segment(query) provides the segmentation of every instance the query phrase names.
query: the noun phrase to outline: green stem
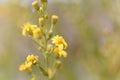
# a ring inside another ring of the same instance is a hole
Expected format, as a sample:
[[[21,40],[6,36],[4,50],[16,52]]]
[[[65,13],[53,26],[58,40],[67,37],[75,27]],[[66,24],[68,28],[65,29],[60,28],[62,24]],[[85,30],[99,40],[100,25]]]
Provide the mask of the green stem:
[[[43,75],[48,76],[48,73],[44,70],[46,69],[42,68],[40,62],[39,62],[36,64],[42,73]]]
[[[48,68],[48,58],[49,57],[45,56],[45,61],[46,71]]]
[[[32,38],[35,43],[41,47],[43,47],[41,43],[40,43],[36,40],[33,38]]]
[[[47,51],[47,36],[46,31],[46,27],[44,27],[45,32],[44,39],[44,49],[45,47],[44,52],[44,58],[45,62],[46,72],[48,69],[48,53],[46,53]],[[46,22],[46,21],[45,20],[45,22]]]
[[[42,33],[44,37],[44,45],[43,43],[44,47],[44,51],[43,49],[44,58],[45,68],[46,72],[48,69],[48,59],[47,46],[47,41],[48,43],[47,39],[46,26],[46,19],[45,14],[46,16],[46,11],[48,3],[48,1],[46,2],[42,2],[41,0],[42,4],[43,12],[38,14],[40,15],[40,16],[44,18],[44,26],[40,27],[42,28]],[[48,80],[49,80],[49,76],[48,75]],[[40,68],[41,70],[41,67]],[[47,72],[47,74],[48,74],[48,73]]]

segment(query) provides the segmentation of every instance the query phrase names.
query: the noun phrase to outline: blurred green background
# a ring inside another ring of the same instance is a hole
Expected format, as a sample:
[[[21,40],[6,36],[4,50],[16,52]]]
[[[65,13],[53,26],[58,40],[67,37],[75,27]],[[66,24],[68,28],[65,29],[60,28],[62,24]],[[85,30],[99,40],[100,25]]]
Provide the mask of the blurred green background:
[[[53,14],[55,14],[59,16],[59,20],[55,30],[55,34],[56,33],[63,35],[67,42],[68,42],[69,48],[67,49],[68,55],[67,59],[63,59],[64,64],[63,65],[59,71],[57,75],[57,80],[120,80],[120,49],[119,51],[120,45],[120,0],[48,0],[49,2],[48,9],[49,17]],[[37,19],[38,15],[37,14],[32,7],[31,4],[33,0],[0,0],[0,80],[30,80],[30,77],[25,73],[18,70],[19,65],[24,61],[26,56],[29,54],[33,53],[37,54],[38,53],[36,47],[36,46],[32,40],[26,37],[23,37],[21,33],[21,27],[24,23],[29,21],[30,22],[34,24],[37,23]]]

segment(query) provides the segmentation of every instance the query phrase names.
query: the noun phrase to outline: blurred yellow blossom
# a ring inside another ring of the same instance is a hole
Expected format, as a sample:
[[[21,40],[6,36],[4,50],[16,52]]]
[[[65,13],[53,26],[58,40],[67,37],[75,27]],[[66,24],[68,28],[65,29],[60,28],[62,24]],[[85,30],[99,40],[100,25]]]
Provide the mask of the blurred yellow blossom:
[[[35,38],[39,38],[40,36],[41,31],[40,28],[36,28],[33,32],[33,37]]]
[[[67,47],[67,43],[66,42],[62,36],[56,35],[56,36],[52,38],[52,43],[56,45],[57,46],[63,45],[64,49]]]
[[[25,62],[25,63],[20,65],[19,68],[20,71],[27,70],[32,66],[32,63],[30,62]]]
[[[37,25],[32,25],[29,23],[25,23],[23,27],[22,34],[24,36],[26,36],[27,32],[30,36],[31,35],[33,34],[33,32],[31,32],[37,28]]]
[[[38,56],[32,55],[28,55],[27,60],[27,62],[32,62],[30,63],[35,64],[38,60]]]
[[[55,50],[52,52],[56,53],[60,58],[62,56],[66,58],[67,56],[67,52],[63,50],[63,46],[61,45],[59,46],[53,49]]]

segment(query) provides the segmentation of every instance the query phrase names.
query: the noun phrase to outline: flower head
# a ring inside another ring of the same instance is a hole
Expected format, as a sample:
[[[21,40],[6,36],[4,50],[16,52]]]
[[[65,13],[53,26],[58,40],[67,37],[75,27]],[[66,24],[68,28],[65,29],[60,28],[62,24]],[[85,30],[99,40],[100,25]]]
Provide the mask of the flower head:
[[[19,68],[20,71],[27,70],[32,66],[32,63],[30,62],[25,62],[25,63],[20,65]]]
[[[36,29],[37,27],[37,25],[32,25],[29,23],[25,23],[27,24],[24,24],[22,32],[23,37],[24,36],[26,36],[27,32],[30,36],[31,35],[34,33],[32,31]]]
[[[36,28],[33,32],[33,37],[35,38],[39,38],[40,36],[41,31],[40,28]]]
[[[53,49],[55,50],[53,52],[59,56],[57,57],[61,57],[62,56],[66,58],[67,56],[67,52],[63,50],[63,46],[61,45],[59,46]]]
[[[27,60],[27,62],[31,62],[33,64],[37,63],[38,60],[38,56],[30,55],[28,55]]]
[[[57,46],[63,45],[64,49],[67,47],[67,43],[66,42],[62,36],[56,35],[58,36],[53,37],[52,39],[52,43],[56,45]]]

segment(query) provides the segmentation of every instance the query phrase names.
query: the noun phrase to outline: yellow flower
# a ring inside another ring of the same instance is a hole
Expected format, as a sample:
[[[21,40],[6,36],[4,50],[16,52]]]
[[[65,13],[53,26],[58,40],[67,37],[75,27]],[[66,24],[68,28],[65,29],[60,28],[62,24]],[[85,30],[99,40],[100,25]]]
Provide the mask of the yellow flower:
[[[27,62],[32,62],[30,63],[35,64],[38,60],[38,56],[30,55],[28,55],[27,60]]]
[[[67,43],[66,42],[62,36],[56,35],[58,36],[53,37],[52,39],[52,43],[56,45],[56,46],[63,45],[64,49],[67,47]]]
[[[66,58],[67,56],[67,52],[63,50],[63,46],[61,45],[59,46],[53,49],[55,50],[52,52],[56,53],[60,58],[62,56]]]
[[[34,33],[32,31],[36,29],[37,27],[37,25],[32,25],[29,23],[25,23],[27,24],[24,24],[22,32],[23,37],[24,36],[26,36],[27,32],[30,36],[31,35]]]
[[[41,31],[40,28],[36,28],[33,32],[33,37],[35,38],[39,38],[40,36]]]
[[[27,70],[32,66],[32,63],[30,62],[25,62],[25,63],[20,65],[19,68],[20,71]]]

